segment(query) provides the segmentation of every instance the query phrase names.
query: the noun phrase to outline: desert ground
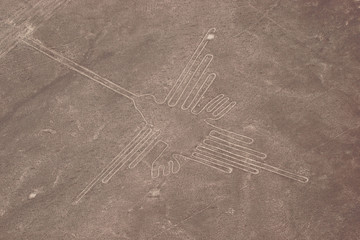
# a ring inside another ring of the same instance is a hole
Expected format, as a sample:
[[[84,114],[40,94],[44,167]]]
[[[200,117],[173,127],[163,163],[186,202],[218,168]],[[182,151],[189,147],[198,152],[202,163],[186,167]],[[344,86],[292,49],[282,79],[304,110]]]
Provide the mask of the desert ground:
[[[103,240],[317,240],[357,240],[360,236],[360,0],[188,0],[182,1],[160,0],[0,0],[0,240]]]

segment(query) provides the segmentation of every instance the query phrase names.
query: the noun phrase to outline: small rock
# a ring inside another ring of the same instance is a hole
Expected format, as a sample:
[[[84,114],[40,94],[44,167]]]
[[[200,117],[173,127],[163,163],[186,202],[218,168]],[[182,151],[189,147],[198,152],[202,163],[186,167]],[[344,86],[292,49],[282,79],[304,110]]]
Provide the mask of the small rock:
[[[235,211],[233,208],[229,208],[226,212],[227,214],[234,215]]]
[[[153,189],[149,191],[149,197],[159,197],[160,195],[160,189]]]
[[[35,198],[37,194],[38,193],[33,192],[35,193],[31,193],[28,198],[31,199]]]
[[[47,133],[56,134],[56,131],[52,129],[42,129],[41,132]]]

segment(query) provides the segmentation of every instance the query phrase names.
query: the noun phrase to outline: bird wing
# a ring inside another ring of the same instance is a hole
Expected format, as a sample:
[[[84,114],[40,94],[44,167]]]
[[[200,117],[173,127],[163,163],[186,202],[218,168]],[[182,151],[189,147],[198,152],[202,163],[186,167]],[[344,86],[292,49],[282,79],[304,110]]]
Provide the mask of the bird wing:
[[[115,156],[102,170],[93,180],[89,182],[83,190],[78,194],[73,203],[76,204],[99,182],[105,183],[109,182],[112,177],[124,166],[127,164],[132,168],[134,167],[151,151],[158,148],[159,146],[157,139],[160,134],[160,132],[151,126],[144,124],[135,136],[122,150],[122,151]]]
[[[228,100],[230,99],[223,94],[220,94],[208,102],[205,106],[199,107],[199,103],[203,99],[205,94],[216,78],[216,74],[207,72],[208,68],[214,57],[212,54],[203,54],[203,51],[210,41],[214,39],[216,29],[211,27],[207,32],[197,47],[178,78],[166,97],[164,101],[170,107],[180,106],[182,110],[187,110],[196,115],[204,111],[211,113],[213,118],[221,118],[234,107],[236,103]]]

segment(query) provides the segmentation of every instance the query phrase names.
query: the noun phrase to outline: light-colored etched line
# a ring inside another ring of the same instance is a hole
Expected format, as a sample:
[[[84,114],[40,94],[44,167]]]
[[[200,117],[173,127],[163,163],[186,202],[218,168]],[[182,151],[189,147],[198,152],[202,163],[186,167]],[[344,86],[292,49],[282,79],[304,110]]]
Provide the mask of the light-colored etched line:
[[[218,144],[225,147],[229,149],[229,151],[233,150],[242,153],[244,153],[251,156],[262,159],[264,159],[268,156],[266,154],[247,147],[242,146],[217,137],[211,136],[206,138],[205,138],[203,142],[205,143],[205,142],[209,144],[209,145],[214,144]]]
[[[204,159],[200,157],[189,157],[182,155],[178,155],[180,156],[187,160],[190,160],[199,163],[217,170],[226,173],[232,173],[233,169],[230,167],[222,163],[217,163],[216,161],[212,161],[207,159]]]
[[[28,18],[32,16],[34,11],[34,9],[39,8],[37,7],[43,4],[43,2],[46,2],[46,0],[41,0],[32,5],[32,7],[27,9],[25,7],[24,9],[19,11],[19,13],[14,15],[14,16],[9,19],[6,20],[7,23],[13,25],[19,25],[28,20]]]
[[[241,135],[240,138],[238,136],[232,137],[234,136],[224,134],[216,130],[211,130],[209,134],[209,136],[221,139],[225,141],[230,142],[235,144],[240,145],[244,143],[247,144],[243,139]]]
[[[37,11],[42,8],[47,3],[49,3],[49,0],[41,0],[37,2],[29,9],[25,9],[20,13],[22,14],[17,14],[15,17],[8,20],[9,22],[10,23],[14,25],[18,25],[22,24],[38,14],[39,14]],[[43,12],[45,13],[44,16],[46,13],[46,11]],[[52,2],[51,4],[53,4]]]
[[[192,113],[196,115],[200,113],[204,108],[197,112],[195,110],[199,103],[202,98],[215,79],[216,78],[216,74],[214,73],[210,73],[212,74],[209,74],[204,82],[196,94],[196,95],[190,105],[191,110],[191,114]]]
[[[51,4],[47,5],[51,7],[48,8],[50,9],[45,12],[44,17],[46,19],[50,19],[50,18],[58,8],[66,2],[69,2],[69,0],[62,0],[60,1],[56,1],[56,4]]]
[[[18,33],[13,30],[13,32],[11,32],[5,36],[5,37],[1,39],[0,46],[0,58],[1,58],[7,54],[9,52],[16,46],[18,39]]]
[[[227,97],[223,99],[222,100],[222,101],[218,103],[218,104],[214,109],[212,112],[212,114],[215,118],[219,113],[220,112],[226,107],[226,106],[230,104],[229,102],[229,98]]]
[[[204,74],[208,68],[213,58],[213,55],[209,54],[207,54],[202,60],[192,75],[190,79],[187,83],[183,91],[179,97],[178,100],[179,101],[186,91],[187,89],[187,94],[185,99],[183,102],[182,107],[181,105],[182,110],[187,110],[190,104],[190,103],[188,100],[190,96],[194,93],[194,90],[198,84],[201,78]],[[197,80],[194,83],[192,87],[191,87],[190,83],[194,82],[192,80],[194,77],[199,71],[201,66],[204,65],[205,62],[205,65],[202,70],[200,76],[197,76]],[[188,103],[186,107],[186,105],[187,101]]]
[[[226,97],[222,99],[216,103],[213,107],[209,109],[213,116],[215,116],[214,112],[216,111],[223,106],[230,100],[228,99],[230,98]]]
[[[180,164],[179,160],[176,156],[176,154],[172,154],[172,157],[176,162],[179,167],[175,170],[174,169],[174,164],[172,164],[172,166],[171,170],[173,174],[175,174],[179,172],[180,170]]]
[[[60,54],[55,51],[44,46],[39,42],[37,40],[29,38],[24,38],[20,40],[25,44],[54,60],[74,71],[82,75],[119,94],[129,99],[133,102],[134,107],[141,116],[143,120],[146,124],[148,123],[143,114],[137,107],[135,103],[136,98],[139,96],[118,85],[107,79],[99,75],[83,66],[80,65]]]
[[[151,177],[154,179],[159,177],[160,175],[160,171],[162,170],[164,176],[165,172],[165,166],[161,165],[160,166],[156,166],[156,164],[158,161],[162,156],[165,151],[168,147],[168,143],[167,143],[163,141],[159,140],[156,144],[160,150],[156,157],[153,161],[151,167]],[[156,175],[155,173],[156,171]]]
[[[153,129],[148,129],[144,138],[141,139],[135,146],[121,161],[117,162],[107,174],[103,177],[102,182],[103,183],[108,183],[113,176],[128,162],[129,162],[132,157],[136,155],[141,148],[145,145],[147,145],[149,140],[157,133],[151,130]],[[142,152],[138,153],[141,154],[141,153]]]
[[[223,142],[219,140],[217,142],[214,138],[212,139],[206,137],[203,141],[204,144],[218,147],[224,149],[225,149],[230,152],[232,152],[237,155],[240,156],[247,158],[248,157],[258,159],[264,159],[266,158],[266,154],[265,157],[260,157],[252,152],[251,152],[246,149],[242,149],[236,148],[233,146],[229,146],[231,145],[227,142]]]
[[[157,178],[162,175],[163,176],[167,176],[171,174],[175,174],[179,172],[181,167],[177,157],[176,154],[173,154],[172,156],[172,160],[168,160],[167,163],[167,165],[162,164],[160,165],[156,165],[157,160],[161,157],[162,157],[162,152],[154,161],[152,165],[151,172],[151,176],[153,179]],[[175,169],[175,165],[177,166]]]
[[[167,176],[171,174],[171,173],[175,174],[180,171],[180,167],[176,170],[175,171],[174,165],[175,165],[173,160],[169,160],[167,163],[167,167],[166,165],[160,165],[153,169],[157,169],[153,171],[152,172],[152,178],[157,178],[161,175],[163,176]],[[179,163],[176,158],[175,160],[179,167]],[[155,172],[158,174],[153,174],[153,172]]]
[[[223,99],[224,95],[225,94],[219,94],[208,102],[202,107],[201,107],[199,111],[194,113],[195,115],[199,114],[205,110],[207,111],[205,112],[212,112],[210,111],[214,109],[213,108],[217,103]]]
[[[17,31],[16,31],[17,29],[10,27],[6,25],[2,28],[4,28],[1,33],[2,35],[0,36],[4,36],[6,37],[0,38],[0,46],[5,45],[3,44],[6,40],[11,39],[9,40],[14,40],[17,36]]]
[[[134,168],[142,161],[145,156],[147,156],[151,150],[153,150],[156,144],[158,136],[160,135],[160,130],[156,131],[154,135],[145,147],[145,149],[130,163],[129,166],[130,169]]]
[[[218,131],[218,133],[236,140],[246,144],[252,144],[254,141],[255,140],[251,138],[243,135],[241,135],[237,133],[227,130],[224,129],[214,125],[211,123],[205,120],[206,124],[207,124],[212,127]]]
[[[185,110],[189,109],[189,108],[194,101],[198,94],[198,93],[203,86],[204,86],[206,80],[206,78],[202,84],[200,84],[209,66],[213,59],[213,55],[207,54],[211,56],[211,58],[206,66],[203,70],[197,81],[194,85],[189,94],[185,100],[182,106],[182,109]]]
[[[20,39],[30,34],[43,22],[49,19],[60,6],[65,5],[69,0],[61,0],[53,1],[43,0],[36,3],[28,10],[24,9],[19,13],[12,18],[6,20],[6,24],[7,26],[5,30],[11,32],[8,34],[4,34],[4,38],[0,39],[0,58],[5,55],[15,47]]]
[[[207,138],[206,137],[203,141],[204,144],[208,146],[212,146],[217,147],[232,153],[238,156],[246,158],[264,159],[265,158],[260,158],[256,156],[253,154],[247,152],[247,151],[236,149],[230,146],[228,146],[228,144],[221,143],[220,141],[215,141],[211,139]]]
[[[55,1],[44,1],[38,6],[32,8],[25,20],[23,24],[29,24],[38,26],[39,25],[43,22],[51,17],[54,13],[56,9],[57,9],[66,2],[68,1],[66,0],[57,0]]]
[[[195,212],[189,216],[185,218],[181,221],[175,224],[172,224],[171,227],[165,229],[159,232],[147,239],[148,240],[160,239],[159,238],[159,236],[168,231],[177,227],[181,224],[182,224],[192,218],[196,216],[197,216],[202,213],[208,209],[213,206],[216,206],[213,201],[212,203],[208,205],[204,208],[196,212]],[[186,238],[189,239],[191,238]],[[241,188],[240,190],[242,190]]]
[[[236,104],[236,102],[234,101],[230,103],[225,107],[221,110],[219,107],[218,111],[219,110],[218,112],[217,110],[213,112],[214,117],[215,115],[215,120],[217,120],[221,118],[231,110]]]
[[[228,151],[218,147],[210,145],[200,145],[201,147],[209,149],[213,151],[240,162],[271,172],[281,176],[295,180],[299,182],[306,183],[309,179],[306,177],[295,174],[288,171],[270,165],[253,159],[240,156]]]
[[[207,112],[211,112],[219,102],[223,99],[224,95],[225,94],[219,94],[206,104],[204,107],[205,108]]]
[[[44,54],[58,62],[62,64],[84,76],[92,80],[113,91],[126,97],[132,101],[137,95],[107,79],[102,77],[94,72],[90,70],[85,67],[78,64],[53,50],[46,47],[36,40],[29,38],[23,38],[22,42],[36,50]]]
[[[26,15],[27,12],[31,11],[31,8],[27,8],[26,6],[20,6],[20,8],[15,11],[9,19],[5,19],[3,20],[6,24],[11,25],[13,25],[20,16],[22,16]],[[39,3],[35,3],[32,7],[36,6]],[[40,0],[39,2],[41,2]]]
[[[189,71],[180,85],[179,85],[177,90],[169,101],[169,106],[174,107],[172,106],[176,106],[188,88],[194,77],[199,71],[199,70],[203,65],[205,63],[212,59],[214,57],[210,54],[207,54],[201,61],[196,68],[195,71],[191,72],[191,68]]]
[[[196,49],[192,56],[188,62],[174,85],[168,94],[165,99],[165,103],[166,101],[170,107],[169,103],[173,97],[178,88],[181,84],[188,73],[196,61],[197,59],[201,54],[204,48],[205,48],[209,41],[213,39],[214,34],[216,30],[215,28],[210,28]]]
[[[110,163],[106,165],[106,167],[88,184],[78,195],[75,199],[73,203],[73,204],[77,204],[93,187],[107,172],[110,169],[119,161],[123,158],[124,154],[130,149],[132,149],[137,142],[141,139],[148,128],[148,126],[144,126],[139,132],[126,146],[116,157],[114,157]]]
[[[254,174],[258,174],[259,172],[258,170],[247,165],[242,164],[223,157],[218,156],[210,153],[207,151],[202,151],[201,148],[196,149],[201,152],[195,152],[191,155],[194,157],[199,157],[203,159],[209,159],[212,161],[214,161],[219,164],[223,164],[223,165],[232,167],[249,173]]]

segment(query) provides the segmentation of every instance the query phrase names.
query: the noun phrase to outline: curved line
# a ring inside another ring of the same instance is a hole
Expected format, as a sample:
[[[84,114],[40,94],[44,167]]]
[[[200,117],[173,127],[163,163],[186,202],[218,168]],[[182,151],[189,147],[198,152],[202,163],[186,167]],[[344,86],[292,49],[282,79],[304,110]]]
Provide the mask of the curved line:
[[[165,142],[161,140],[158,140],[156,144],[159,142],[161,142],[165,144],[166,146],[160,153],[152,163],[151,170],[151,176],[152,178],[156,178],[159,177],[160,174],[158,172],[158,175],[154,177],[153,170],[154,172],[154,165],[157,160],[161,157],[164,152],[168,147],[168,143]],[[157,169],[156,167],[157,172],[159,171],[159,167],[163,166],[161,164]]]
[[[174,165],[173,163],[172,169],[172,173],[175,174],[179,172],[181,168],[181,166],[178,160],[174,158],[173,159],[175,160],[179,167],[178,168],[175,172],[174,169]]]
[[[221,100],[212,108],[211,108],[210,112],[211,111],[213,116],[215,116],[214,113],[216,111],[222,106],[228,102],[230,100],[228,99],[230,98],[226,97]]]
[[[217,117],[222,110],[226,108],[227,105],[231,104],[231,101],[229,104],[228,100],[229,102],[229,98],[227,98],[225,102],[224,100],[219,107],[218,105],[216,108],[212,113],[213,116],[216,117]]]
[[[207,108],[206,106],[206,111],[209,112],[211,112],[218,102],[222,100],[225,95],[224,94],[220,94],[218,95],[211,100],[211,101],[206,104]]]

